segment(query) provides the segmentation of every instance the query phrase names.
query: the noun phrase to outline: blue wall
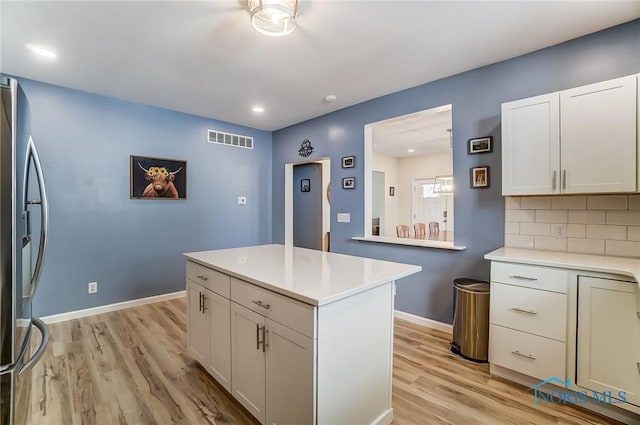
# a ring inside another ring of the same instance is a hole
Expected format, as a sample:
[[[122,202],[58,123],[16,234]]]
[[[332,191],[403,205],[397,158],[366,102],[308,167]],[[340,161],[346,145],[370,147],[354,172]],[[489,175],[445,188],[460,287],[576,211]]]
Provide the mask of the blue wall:
[[[474,70],[379,98],[274,132],[273,140],[273,237],[276,244],[284,241],[284,164],[301,160],[297,153],[302,139],[309,139],[315,149],[310,159],[332,156],[331,233],[331,251],[422,265],[423,272],[399,281],[396,302],[396,309],[443,322],[452,322],[452,278],[464,276],[489,279],[489,264],[482,255],[503,245],[504,219],[504,202],[501,195],[500,118],[500,103],[640,72],[640,19],[632,22],[500,63]],[[454,172],[456,182],[455,207],[455,243],[469,248],[459,252],[351,241],[350,237],[363,235],[363,129],[365,124],[438,106],[453,104]],[[469,168],[482,165],[490,166],[491,188],[473,191],[469,187]],[[479,155],[467,155],[466,139],[488,135],[494,136],[494,153]],[[340,157],[356,154],[356,168],[340,169]],[[353,190],[342,190],[339,183],[343,177],[355,176],[357,188]],[[336,223],[337,212],[351,212],[351,223]]]
[[[35,314],[41,316],[182,290],[185,286],[183,252],[267,243],[271,243],[271,133],[171,111],[20,79],[31,108],[31,130],[43,163],[51,209],[49,245],[42,278],[35,301]],[[129,158],[130,154],[188,160],[188,200],[129,200]],[[253,136],[255,148],[250,150],[206,143],[207,128]],[[88,281],[99,281],[99,292],[94,295],[87,295]],[[237,195],[247,196],[247,206],[237,206]]]

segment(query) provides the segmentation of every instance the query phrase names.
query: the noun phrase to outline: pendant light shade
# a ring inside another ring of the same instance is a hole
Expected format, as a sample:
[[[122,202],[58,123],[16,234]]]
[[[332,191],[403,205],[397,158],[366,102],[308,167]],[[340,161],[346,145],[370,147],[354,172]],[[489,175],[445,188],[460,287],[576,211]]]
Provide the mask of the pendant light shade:
[[[271,36],[283,36],[292,32],[296,26],[296,19],[299,9],[299,0],[248,0],[249,9],[253,27],[261,33]]]

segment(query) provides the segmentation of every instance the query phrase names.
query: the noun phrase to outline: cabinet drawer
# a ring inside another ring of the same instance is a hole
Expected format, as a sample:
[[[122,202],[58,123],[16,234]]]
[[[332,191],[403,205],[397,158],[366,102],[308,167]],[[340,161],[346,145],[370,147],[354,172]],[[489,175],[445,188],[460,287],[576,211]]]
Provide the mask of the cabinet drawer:
[[[492,262],[491,269],[491,281],[519,286],[545,290],[562,293],[567,293],[568,270],[566,270],[511,263]]]
[[[490,323],[566,342],[567,295],[559,293],[502,284],[493,282],[491,288]]]
[[[235,278],[231,278],[231,299],[235,302],[257,313],[311,338],[315,338],[315,307],[289,298],[248,283]]]
[[[192,262],[187,262],[187,278],[220,295],[227,298],[230,298],[230,276],[224,274]]]
[[[490,328],[490,344],[489,361],[494,364],[543,380],[554,377],[564,380],[566,372],[566,344],[561,342],[515,330],[492,324]]]

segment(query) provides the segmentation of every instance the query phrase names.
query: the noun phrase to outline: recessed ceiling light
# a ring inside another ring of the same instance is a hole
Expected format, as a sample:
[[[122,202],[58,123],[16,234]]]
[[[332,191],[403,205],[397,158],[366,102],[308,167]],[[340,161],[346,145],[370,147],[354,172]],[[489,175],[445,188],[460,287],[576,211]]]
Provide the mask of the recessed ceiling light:
[[[56,53],[50,50],[40,46],[32,44],[27,44],[26,47],[33,53],[40,56],[50,59],[55,59],[56,57]]]
[[[332,94],[328,94],[330,95],[325,96],[324,100],[328,103],[331,103],[337,100],[337,96]]]
[[[408,152],[411,153],[415,152],[415,149],[408,149]]]
[[[256,105],[252,107],[253,112],[260,113],[264,112],[264,107],[263,107],[259,105]]]

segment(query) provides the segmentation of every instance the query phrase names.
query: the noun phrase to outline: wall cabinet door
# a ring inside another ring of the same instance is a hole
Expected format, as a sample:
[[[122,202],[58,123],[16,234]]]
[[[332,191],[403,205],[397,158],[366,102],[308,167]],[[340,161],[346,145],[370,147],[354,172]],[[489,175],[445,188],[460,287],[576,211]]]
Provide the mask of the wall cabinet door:
[[[209,290],[205,290],[203,306],[206,312],[208,327],[209,354],[207,366],[210,372],[219,383],[227,390],[231,392],[231,325],[230,300],[219,295]]]
[[[188,326],[187,339],[188,349],[195,359],[205,366],[208,364],[209,326],[206,315],[202,308],[202,298],[205,292],[204,288],[197,284],[187,280],[186,289],[187,287],[187,306]]]
[[[250,310],[235,303],[231,303],[231,321],[232,393],[235,398],[259,420],[261,424],[265,424],[265,407],[266,403],[265,396],[265,360],[266,348],[264,344],[264,339],[266,334],[264,317]]]
[[[640,401],[640,372],[638,364],[640,360],[640,318],[638,314],[640,307],[637,303],[637,284],[606,279],[586,277],[579,277],[577,371],[577,384],[582,387],[601,392],[611,391],[611,397],[617,397],[620,391],[626,392],[626,400],[637,405]]]
[[[502,187],[503,195],[529,195],[559,193],[560,134],[559,117],[559,93],[549,94],[502,104],[502,168],[503,176]]]
[[[314,340],[266,318],[267,327],[266,373],[267,419],[267,425],[306,424],[314,424],[315,415],[313,406],[315,398],[314,387]]]
[[[636,191],[637,181],[636,173],[637,153],[636,123],[637,109],[636,75],[563,91],[560,93],[562,189],[563,193],[594,193],[627,192]]]

